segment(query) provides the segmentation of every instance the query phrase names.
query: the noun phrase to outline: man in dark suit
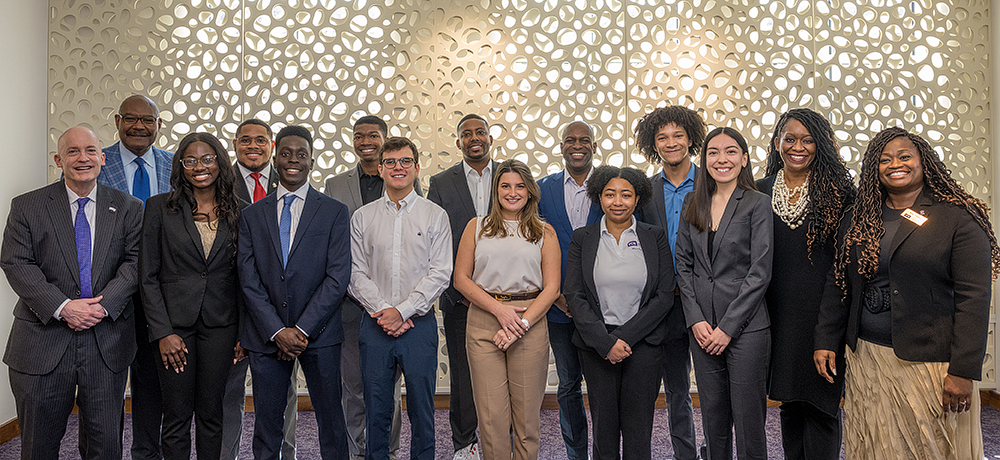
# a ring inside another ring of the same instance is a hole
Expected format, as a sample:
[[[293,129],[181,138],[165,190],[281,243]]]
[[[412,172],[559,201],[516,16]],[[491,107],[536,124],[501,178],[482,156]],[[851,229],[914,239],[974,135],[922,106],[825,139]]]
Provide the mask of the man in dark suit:
[[[662,164],[662,171],[649,179],[653,189],[652,199],[641,210],[640,217],[643,221],[666,229],[672,256],[675,252],[681,210],[685,196],[693,190],[697,169],[690,160],[701,149],[706,132],[706,127],[702,117],[692,110],[681,106],[660,107],[639,120],[636,130],[637,148],[653,164]],[[690,392],[691,357],[688,348],[688,330],[685,326],[680,294],[675,291],[674,304],[667,318],[668,337],[664,342],[664,387],[666,392],[671,439],[675,458],[682,460],[693,460],[699,457],[696,443],[692,404]],[[700,449],[705,454],[704,442]]]
[[[248,203],[253,203],[276,190],[279,181],[277,173],[271,165],[271,156],[273,147],[272,130],[268,124],[256,118],[244,120],[237,128],[234,141],[236,160],[234,167],[239,179],[235,189],[238,197]],[[235,460],[238,456],[242,432],[243,415],[245,411],[246,378],[250,360],[244,359],[234,363],[227,381],[223,404],[223,437],[222,460]],[[295,383],[290,386],[287,398],[288,406],[285,413],[284,440],[282,447],[282,457],[291,459],[295,458],[294,436],[297,411],[297,391]],[[292,382],[296,381],[297,370],[292,372]]]
[[[98,183],[132,195],[143,201],[154,195],[171,191],[169,182],[173,153],[153,147],[162,124],[156,104],[144,95],[133,95],[123,101],[114,119],[120,140],[104,150],[106,162],[97,179]],[[134,460],[156,460],[162,457],[160,450],[162,413],[160,388],[158,376],[159,352],[151,342],[140,296],[136,294],[134,301],[136,306],[135,329],[138,347],[135,359],[131,366],[131,397],[133,440],[131,455]]]
[[[385,189],[383,178],[379,175],[378,151],[387,137],[388,125],[378,116],[366,115],[356,121],[353,128],[353,147],[359,165],[328,179],[324,189],[326,194],[346,204],[352,217],[357,209],[382,197]],[[360,459],[366,455],[366,423],[362,375],[360,371],[359,337],[364,309],[348,294],[343,301],[342,315],[345,338],[341,358],[343,401],[346,422],[350,440],[350,453],[353,458]],[[393,454],[399,449],[401,422],[401,377],[397,374],[395,384],[395,405],[391,431],[390,450]],[[419,180],[414,180],[414,190],[421,195]]]
[[[137,290],[137,261],[143,204],[129,195],[96,183],[105,159],[95,134],[84,127],[70,128],[59,139],[55,164],[63,170],[64,180],[14,198],[0,251],[0,264],[19,299],[14,308],[14,320],[4,356],[16,405],[22,440],[22,459],[57,458],[66,423],[75,401],[80,407],[80,457],[86,459],[122,458],[123,402],[127,371],[136,351],[132,296]]]
[[[246,300],[247,315],[240,342],[249,351],[256,414],[253,450],[255,459],[278,459],[282,442],[283,413],[294,360],[298,360],[304,372],[317,421],[322,459],[348,459],[347,435],[341,401],[340,357],[343,332],[340,306],[351,276],[349,217],[347,206],[315,190],[307,183],[313,164],[311,134],[301,126],[286,126],[276,136],[275,168],[281,180],[277,190],[244,210],[241,216],[238,242],[238,263],[242,290]]]
[[[469,114],[462,118],[457,126],[458,132],[457,146],[462,152],[463,158],[462,162],[430,178],[427,198],[444,209],[448,213],[453,240],[453,254],[457,254],[459,242],[466,226],[473,217],[486,215],[490,208],[492,190],[492,176],[498,164],[491,159],[490,151],[493,140],[486,120],[479,115]],[[474,401],[465,343],[465,335],[468,306],[452,282],[442,296],[439,303],[443,316],[444,329],[449,358],[450,392],[450,408],[449,413],[456,460],[479,459],[476,431],[478,423]]]
[[[593,202],[587,197],[586,184],[593,171],[593,156],[597,148],[593,129],[585,121],[574,121],[563,130],[560,150],[565,166],[564,170],[545,177],[538,181],[541,194],[539,209],[541,217],[554,228],[557,233],[562,254],[562,284],[565,284],[566,261],[570,243],[574,230],[599,221],[603,213],[599,204]],[[588,426],[581,388],[583,374],[576,347],[572,343],[575,327],[569,315],[565,296],[561,295],[547,313],[550,343],[555,361],[559,380],[557,395],[560,412],[560,424],[568,458],[572,460],[586,460],[588,456]]]

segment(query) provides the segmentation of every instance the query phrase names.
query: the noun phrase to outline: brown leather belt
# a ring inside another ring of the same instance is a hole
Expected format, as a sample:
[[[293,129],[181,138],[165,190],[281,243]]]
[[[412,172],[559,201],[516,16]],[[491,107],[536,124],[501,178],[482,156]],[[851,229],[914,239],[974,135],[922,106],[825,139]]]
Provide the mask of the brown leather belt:
[[[535,292],[521,293],[510,294],[508,293],[496,293],[486,292],[495,299],[502,302],[509,301],[517,301],[532,300],[538,297],[541,291],[533,291]]]

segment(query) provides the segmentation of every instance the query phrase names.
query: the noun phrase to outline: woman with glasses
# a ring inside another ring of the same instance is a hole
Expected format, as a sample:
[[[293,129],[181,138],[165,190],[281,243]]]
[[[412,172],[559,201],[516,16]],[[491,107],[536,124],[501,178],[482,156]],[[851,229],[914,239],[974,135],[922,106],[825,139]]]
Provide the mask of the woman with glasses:
[[[483,457],[488,460],[518,460],[538,459],[540,436],[540,414],[549,359],[549,347],[546,313],[559,294],[561,255],[556,234],[552,226],[543,222],[538,214],[539,189],[528,167],[518,160],[507,160],[499,165],[493,177],[492,207],[487,216],[470,220],[461,239],[455,264],[454,277],[455,286],[471,304],[468,313],[466,342]]]
[[[149,198],[146,203],[139,257],[140,289],[149,326],[149,340],[158,346],[162,366],[159,370],[163,409],[162,446],[164,458],[168,460],[191,458],[190,425],[193,413],[196,421],[196,452],[198,458],[219,459],[222,446],[222,401],[229,370],[236,360],[243,358],[236,350],[240,306],[235,258],[239,212],[246,205],[235,197],[235,173],[225,150],[217,138],[208,133],[192,133],[183,138],[173,159],[170,181],[172,191]]]

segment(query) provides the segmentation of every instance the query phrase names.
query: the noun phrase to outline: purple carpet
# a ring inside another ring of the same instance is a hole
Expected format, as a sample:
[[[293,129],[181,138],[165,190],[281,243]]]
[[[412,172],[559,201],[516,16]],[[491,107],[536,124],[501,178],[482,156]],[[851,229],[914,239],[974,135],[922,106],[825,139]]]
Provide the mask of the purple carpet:
[[[551,460],[567,459],[559,431],[558,412],[553,409],[541,412],[541,444],[540,459]],[[311,412],[299,413],[297,433],[299,450],[297,456],[301,460],[319,459],[315,418]],[[1000,459],[1000,411],[990,407],[984,407],[982,413],[982,426],[986,459]],[[655,410],[653,442],[653,459],[668,459],[673,455],[669,439],[666,410]],[[447,411],[440,410],[435,413],[437,460],[451,460],[453,453]],[[783,459],[777,409],[768,409],[767,424],[769,459]],[[77,416],[71,416],[60,455],[60,459],[78,459],[77,447]],[[240,458],[251,459],[250,445],[254,418],[252,413],[246,415]],[[0,446],[0,460],[15,460],[20,458],[20,436]],[[409,423],[404,414],[402,433],[403,445],[398,455],[399,460],[408,460]],[[126,415],[125,449],[131,444],[130,417]],[[695,408],[695,423],[699,439],[701,439],[700,410]],[[127,451],[124,459],[132,459]]]

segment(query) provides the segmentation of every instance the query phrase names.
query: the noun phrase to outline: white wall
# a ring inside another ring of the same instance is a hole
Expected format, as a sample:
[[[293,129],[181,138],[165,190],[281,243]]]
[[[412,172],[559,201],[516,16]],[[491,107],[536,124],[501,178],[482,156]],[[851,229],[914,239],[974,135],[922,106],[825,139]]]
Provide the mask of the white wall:
[[[0,61],[5,69],[0,74],[0,126],[6,135],[0,152],[0,215],[5,223],[11,199],[17,195],[42,186],[46,183],[47,153],[46,149],[47,117],[47,43],[48,39],[47,2],[35,0],[0,0]],[[11,312],[17,298],[4,277],[0,277],[0,343],[5,344],[13,319]],[[17,417],[8,379],[7,365],[1,365],[0,374],[0,424]]]

